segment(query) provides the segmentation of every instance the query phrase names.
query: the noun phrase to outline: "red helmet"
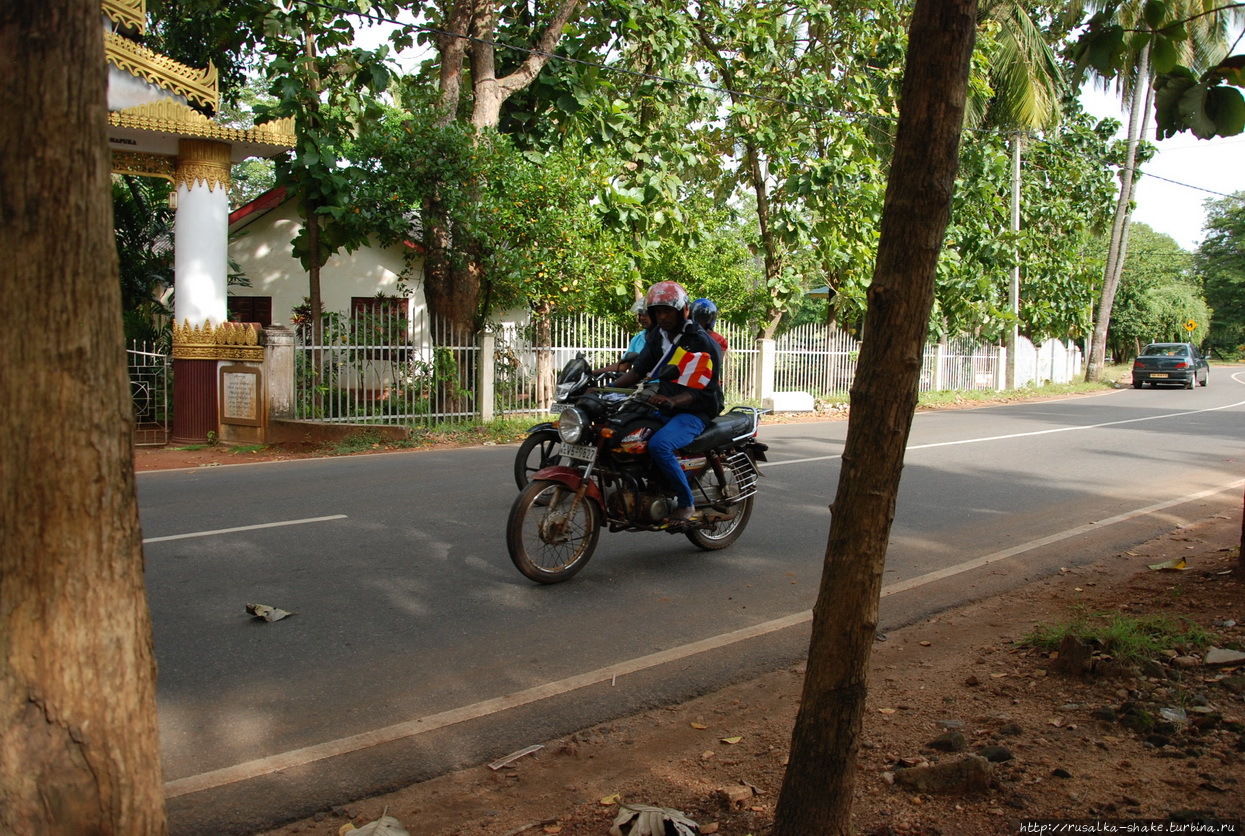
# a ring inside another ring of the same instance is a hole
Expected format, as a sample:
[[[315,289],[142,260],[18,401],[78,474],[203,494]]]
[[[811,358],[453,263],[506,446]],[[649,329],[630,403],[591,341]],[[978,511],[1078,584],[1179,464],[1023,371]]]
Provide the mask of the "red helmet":
[[[650,316],[652,316],[651,308],[661,306],[673,308],[685,316],[689,305],[689,295],[681,285],[672,281],[663,281],[655,284],[650,288],[645,298],[645,304],[650,310]]]

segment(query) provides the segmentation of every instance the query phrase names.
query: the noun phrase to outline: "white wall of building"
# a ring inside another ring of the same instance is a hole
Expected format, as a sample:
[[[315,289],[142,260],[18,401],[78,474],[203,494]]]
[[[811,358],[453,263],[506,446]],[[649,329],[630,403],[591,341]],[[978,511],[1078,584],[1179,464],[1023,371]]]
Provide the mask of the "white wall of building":
[[[309,295],[308,274],[292,253],[292,241],[303,225],[294,201],[287,201],[272,209],[243,219],[230,227],[229,254],[250,282],[250,287],[229,287],[230,296],[268,296],[272,298],[273,324],[290,326],[293,309]],[[425,308],[422,287],[422,261],[414,264],[411,277],[403,282],[405,244],[384,248],[377,245],[359,248],[352,253],[341,251],[332,256],[321,270],[321,292],[325,311],[348,312],[352,297],[400,296],[399,283],[408,287],[412,318],[423,313]]]

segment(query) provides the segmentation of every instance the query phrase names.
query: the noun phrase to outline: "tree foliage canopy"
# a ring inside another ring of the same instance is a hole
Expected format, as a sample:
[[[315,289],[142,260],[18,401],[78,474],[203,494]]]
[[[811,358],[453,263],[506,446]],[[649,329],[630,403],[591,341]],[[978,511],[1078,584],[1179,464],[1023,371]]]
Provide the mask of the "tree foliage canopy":
[[[1215,312],[1208,337],[1212,350],[1222,356],[1237,357],[1245,355],[1245,192],[1239,192],[1231,197],[1208,201],[1206,234],[1196,253],[1195,268],[1204,286],[1207,302]]]

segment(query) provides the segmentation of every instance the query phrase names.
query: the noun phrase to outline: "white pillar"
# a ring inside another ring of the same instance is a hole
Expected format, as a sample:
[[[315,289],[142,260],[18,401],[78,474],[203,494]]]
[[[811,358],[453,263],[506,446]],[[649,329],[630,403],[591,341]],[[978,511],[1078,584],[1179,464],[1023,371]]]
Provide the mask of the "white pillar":
[[[188,321],[193,325],[201,325],[208,320],[217,325],[227,319],[227,252],[229,205],[228,197],[231,146],[226,143],[202,140],[180,140],[176,179],[177,195],[174,242],[175,292],[175,320],[180,323]]]

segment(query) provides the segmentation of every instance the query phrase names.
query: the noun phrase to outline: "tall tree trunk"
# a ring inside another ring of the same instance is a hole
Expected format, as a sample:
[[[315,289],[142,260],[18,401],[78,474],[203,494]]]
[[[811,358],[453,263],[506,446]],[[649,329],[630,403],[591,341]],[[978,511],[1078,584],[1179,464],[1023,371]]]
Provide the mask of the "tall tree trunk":
[[[877,261],[870,289],[858,373],[852,388],[851,413],[818,598],[815,605],[807,673],[793,735],[790,758],[778,802],[772,836],[848,835],[858,747],[866,696],[868,662],[877,627],[880,589],[904,454],[917,398],[922,355],[933,298],[936,267],[950,213],[977,16],[977,0],[917,0],[911,24],[896,146],[885,199]]]
[[[470,58],[472,94],[471,124],[479,132],[498,127],[501,107],[510,96],[531,84],[550,59],[579,0],[559,0],[557,8],[533,50],[510,76],[496,77],[495,47],[496,0],[455,0],[446,11],[442,33],[438,38],[440,99],[439,125],[446,126],[458,118],[466,57]],[[438,345],[472,346],[485,313],[480,295],[486,281],[484,261],[478,244],[455,232],[454,222],[443,205],[434,199],[425,204],[425,265],[424,290],[429,312],[442,330]],[[457,391],[446,392],[448,409],[457,412],[469,409],[465,385],[458,385]],[[457,364],[458,384],[474,379],[474,366],[468,352],[460,351]],[[478,195],[484,184],[474,181],[465,187]]]
[[[154,661],[132,461],[132,419],[126,372],[115,242],[112,236],[105,65],[98,1],[92,0],[5,3],[0,9],[0,55],[10,56],[0,101],[0,249],[9,261],[0,283],[6,302],[21,314],[21,328],[6,328],[0,336],[0,389],[7,399],[0,413],[0,436],[7,440],[0,469],[0,798],[0,834],[147,836],[166,832],[156,717]]]
[[[558,370],[553,367],[552,342],[552,304],[546,301],[532,309],[533,339],[533,346],[536,352],[535,381],[535,402],[540,408],[547,409],[555,394],[555,380]]]
[[[1121,172],[1121,185],[1118,197],[1102,290],[1097,311],[1085,379],[1090,382],[1099,380],[1105,363],[1106,341],[1114,301],[1125,257],[1128,224],[1132,212],[1137,146],[1140,141],[1147,115],[1146,103],[1149,89],[1149,47],[1145,46],[1139,56],[1136,83],[1134,87],[1130,115],[1125,167]]]

